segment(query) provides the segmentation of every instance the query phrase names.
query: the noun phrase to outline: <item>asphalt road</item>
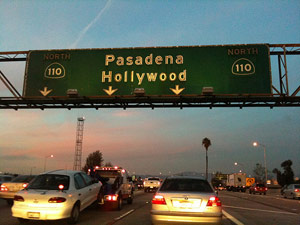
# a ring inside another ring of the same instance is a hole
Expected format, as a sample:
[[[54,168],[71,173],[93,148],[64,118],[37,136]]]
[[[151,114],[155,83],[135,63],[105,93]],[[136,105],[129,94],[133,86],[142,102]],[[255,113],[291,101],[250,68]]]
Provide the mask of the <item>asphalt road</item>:
[[[223,192],[218,192],[223,204],[223,214],[222,225],[230,225],[234,224],[241,225],[258,225],[270,224],[275,225],[300,225],[300,200],[285,199],[275,193],[265,195],[250,195],[247,193],[239,193],[222,191]],[[124,204],[122,210],[118,211],[111,211],[100,208],[96,206],[92,206],[88,208],[81,213],[78,225],[142,225],[151,225],[150,211],[151,207],[151,200],[154,193],[145,193],[141,191],[135,193],[134,203],[131,205]],[[10,208],[4,200],[0,200],[0,224],[11,225],[15,225],[19,224],[18,220],[12,217]],[[67,225],[66,221],[29,221],[27,225]]]

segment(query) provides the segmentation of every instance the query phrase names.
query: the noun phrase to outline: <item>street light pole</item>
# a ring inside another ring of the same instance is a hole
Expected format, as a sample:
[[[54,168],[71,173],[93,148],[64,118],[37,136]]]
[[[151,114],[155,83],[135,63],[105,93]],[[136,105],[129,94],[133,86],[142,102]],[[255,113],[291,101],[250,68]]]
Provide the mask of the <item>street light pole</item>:
[[[48,155],[50,156],[45,156],[44,167],[44,173],[46,170],[46,164],[47,158],[53,158],[55,156],[52,155]]]
[[[264,158],[265,172],[265,182],[267,185],[267,170],[266,155],[266,146],[262,144],[257,142],[253,142],[253,145],[254,147],[261,146],[264,148]]]

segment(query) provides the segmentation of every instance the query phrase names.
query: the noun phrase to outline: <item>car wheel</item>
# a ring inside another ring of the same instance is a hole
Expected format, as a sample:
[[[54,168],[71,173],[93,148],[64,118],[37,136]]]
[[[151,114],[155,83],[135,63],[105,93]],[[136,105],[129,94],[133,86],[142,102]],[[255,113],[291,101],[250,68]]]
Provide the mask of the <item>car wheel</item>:
[[[118,201],[117,206],[117,210],[121,210],[122,208],[122,204],[123,204],[122,200],[122,196],[120,195],[119,195],[118,199],[117,203]]]
[[[73,224],[77,223],[79,219],[80,209],[79,205],[80,204],[76,203],[73,208],[71,212],[71,215],[68,221],[69,224]]]
[[[24,224],[28,222],[29,222],[29,220],[21,218],[18,218],[18,220],[20,224]]]
[[[128,205],[129,204],[132,204],[133,202],[133,191],[130,196],[127,200]]]
[[[6,200],[8,205],[11,206],[12,206],[14,202],[13,201],[12,199],[7,199],[9,200]]]

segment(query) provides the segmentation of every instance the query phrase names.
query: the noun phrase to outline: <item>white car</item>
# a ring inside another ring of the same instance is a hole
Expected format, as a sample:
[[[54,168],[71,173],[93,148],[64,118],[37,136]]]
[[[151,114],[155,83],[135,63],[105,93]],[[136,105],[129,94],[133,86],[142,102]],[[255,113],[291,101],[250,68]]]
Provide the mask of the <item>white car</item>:
[[[14,204],[12,208],[12,216],[18,218],[21,223],[30,220],[56,220],[68,218],[68,222],[72,224],[78,221],[80,212],[96,201],[102,184],[98,181],[94,180],[89,176],[83,172],[77,171],[57,170],[38,175],[24,190],[17,192],[14,198]]]
[[[282,194],[284,198],[291,198],[296,199],[296,198],[300,199],[300,184],[289,184],[288,186],[283,189]]]

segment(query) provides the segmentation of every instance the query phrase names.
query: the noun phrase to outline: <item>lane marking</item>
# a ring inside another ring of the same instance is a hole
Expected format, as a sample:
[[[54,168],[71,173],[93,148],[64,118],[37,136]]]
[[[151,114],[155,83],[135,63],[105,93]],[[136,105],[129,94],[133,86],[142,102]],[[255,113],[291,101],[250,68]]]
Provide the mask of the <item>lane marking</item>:
[[[223,207],[228,208],[241,209],[245,210],[258,211],[265,212],[276,213],[285,214],[294,215],[298,215],[297,213],[293,213],[289,212],[279,211],[267,210],[259,209],[247,208],[241,207],[229,206],[223,205]]]
[[[228,213],[226,211],[222,210],[223,215],[237,225],[244,225],[244,224]]]
[[[135,209],[133,209],[129,211],[114,219],[116,221],[121,219],[125,217],[135,211]]]

